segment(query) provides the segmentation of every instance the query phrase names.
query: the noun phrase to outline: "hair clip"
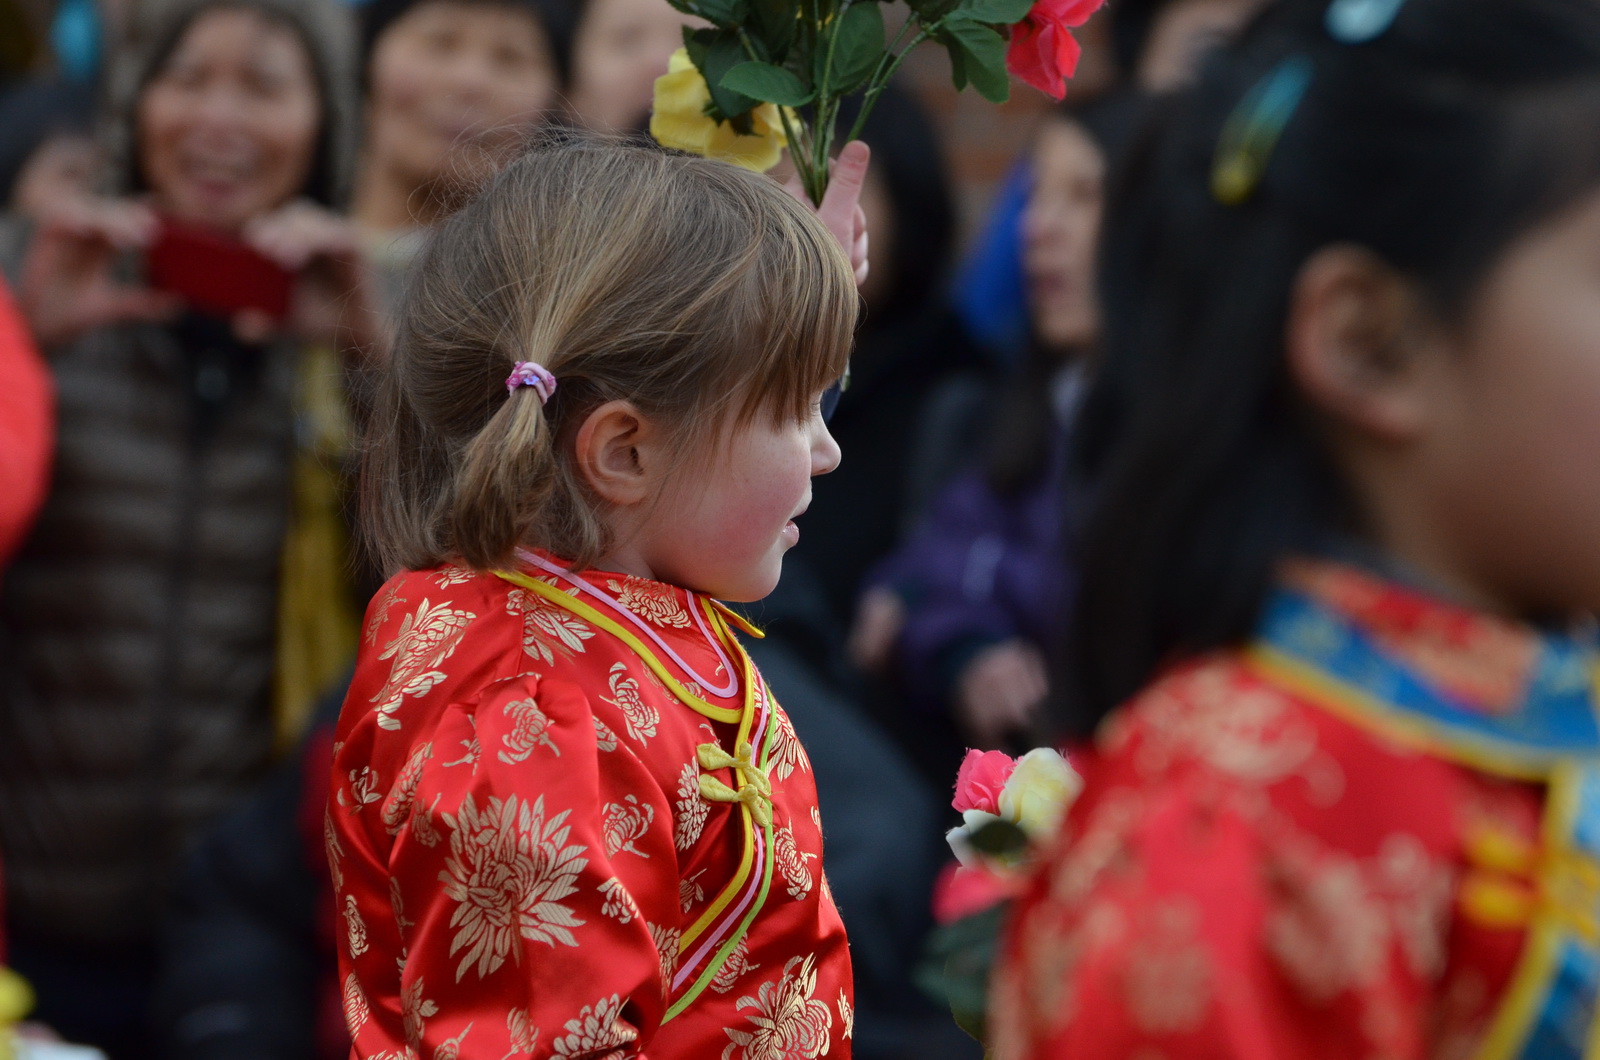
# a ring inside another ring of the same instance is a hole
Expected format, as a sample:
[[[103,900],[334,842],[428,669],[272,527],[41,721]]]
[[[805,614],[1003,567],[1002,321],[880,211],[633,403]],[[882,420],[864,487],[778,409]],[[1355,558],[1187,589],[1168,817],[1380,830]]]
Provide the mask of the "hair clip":
[[[1264,175],[1276,145],[1309,86],[1313,70],[1310,58],[1295,56],[1281,62],[1243,97],[1224,125],[1214,158],[1210,189],[1216,201],[1227,206],[1241,205],[1254,193]]]
[[[505,381],[508,393],[514,393],[520,386],[528,386],[534,388],[538,394],[542,405],[547,403],[556,390],[557,381],[553,374],[537,363],[529,361],[516,361],[512,372]]]
[[[1350,45],[1368,43],[1388,31],[1407,0],[1333,0],[1325,11],[1325,28],[1336,41]]]

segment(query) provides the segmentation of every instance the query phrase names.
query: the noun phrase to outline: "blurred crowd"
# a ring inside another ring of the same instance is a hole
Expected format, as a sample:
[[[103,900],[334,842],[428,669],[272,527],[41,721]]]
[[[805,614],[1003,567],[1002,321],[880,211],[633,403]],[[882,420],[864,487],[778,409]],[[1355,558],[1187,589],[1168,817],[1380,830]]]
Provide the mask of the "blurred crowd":
[[[353,545],[352,483],[371,375],[384,360],[388,318],[427,230],[536,130],[566,127],[638,134],[684,21],[664,0],[65,0],[54,6],[0,4],[9,46],[0,99],[0,815],[4,961],[33,984],[38,1025],[121,1059],[336,1057],[348,1053],[332,950],[337,921],[321,848],[332,732],[368,598],[380,580]],[[1062,557],[1083,504],[1065,457],[1098,343],[1095,242],[1106,185],[1152,97],[1185,82],[1207,50],[1237,30],[1262,0],[1123,0],[1107,9],[1111,83],[1045,112],[972,239],[962,239],[948,159],[955,136],[904,86],[892,86],[865,127],[874,158],[864,200],[874,256],[850,383],[831,425],[845,455],[840,470],[822,479],[778,591],[754,610],[769,636],[749,649],[811,748],[827,829],[829,876],[851,936],[857,979],[856,1054],[869,1058],[977,1055],[911,978],[931,924],[929,896],[943,861],[948,786],[964,747],[1018,750],[1038,743],[1066,606],[1077,578]]]

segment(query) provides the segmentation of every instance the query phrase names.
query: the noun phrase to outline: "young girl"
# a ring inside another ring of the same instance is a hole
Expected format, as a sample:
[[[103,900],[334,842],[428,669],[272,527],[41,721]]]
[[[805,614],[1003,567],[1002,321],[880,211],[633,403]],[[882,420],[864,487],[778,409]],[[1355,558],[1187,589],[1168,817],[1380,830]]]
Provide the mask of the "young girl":
[[[327,841],[341,916],[345,1005],[357,1055],[751,1058],[849,1056],[853,1009],[845,935],[821,869],[821,825],[808,758],[733,633],[756,633],[712,598],[752,601],[772,590],[817,476],[840,457],[820,418],[823,393],[844,371],[857,309],[851,266],[825,225],[771,181],[726,165],[619,143],[576,140],[537,145],[443,226],[424,253],[406,299],[378,413],[365,495],[373,537],[394,577],[371,605],[362,653],[337,736]],[[858,193],[863,159],[852,151],[833,186],[841,197]]]
[[[1600,750],[1592,615],[1600,608],[1600,154],[1590,133],[1600,116],[1600,9],[1582,0],[1285,0],[1218,61],[1153,138],[1106,222],[1107,357],[1091,430],[1100,506],[1087,534],[1074,655],[1076,724],[1100,727],[1083,797],[1011,925],[992,993],[995,1055],[1007,1058],[1574,1058],[1594,1055],[1600,964]]]

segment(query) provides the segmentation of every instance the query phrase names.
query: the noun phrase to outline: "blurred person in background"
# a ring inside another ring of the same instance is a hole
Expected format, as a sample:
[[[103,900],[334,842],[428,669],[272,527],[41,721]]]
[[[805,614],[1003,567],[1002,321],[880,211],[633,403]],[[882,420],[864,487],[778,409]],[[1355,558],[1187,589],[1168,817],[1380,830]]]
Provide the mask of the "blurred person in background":
[[[1126,0],[1115,9],[1112,24],[1112,40],[1119,64],[1134,87],[1147,92],[1167,92],[1193,82],[1208,55],[1236,38],[1252,17],[1273,0]]]
[[[1600,269],[1600,153],[1589,133],[1600,118],[1600,8],[1586,0],[1280,0],[1161,114],[1155,134],[1143,139],[1106,212],[1102,357],[1080,418],[1080,444],[1096,502],[1081,535],[1080,578],[1059,720],[1066,734],[1096,738],[1077,758],[1085,786],[1012,912],[990,994],[990,1045],[997,1060],[1458,1058],[1591,1056],[1600,1026],[1600,952],[1593,926],[1600,861],[1600,741],[1595,614],[1600,608]]]
[[[1161,93],[1180,89],[1197,74],[1206,55],[1234,37],[1253,13],[1274,0],[1121,0],[1109,8],[1112,43],[1122,92]],[[1020,219],[1031,180],[1024,163],[1015,167],[999,190],[988,217],[961,266],[955,284],[954,303],[965,327],[982,344],[1010,360],[1020,360],[1028,347],[1030,332],[1029,310],[1024,297]]]
[[[352,212],[386,309],[392,307],[427,228],[467,195],[552,112],[565,80],[569,30],[565,9],[551,0],[372,0],[361,9],[364,55],[365,129]],[[671,11],[662,0],[649,2]]]
[[[322,841],[333,728],[347,680],[324,701],[300,745],[239,807],[212,825],[187,858],[163,941],[162,969],[157,986],[157,1022],[162,1054],[170,1060],[340,1058],[350,1051],[335,963],[333,893]],[[558,8],[525,0],[375,0],[362,10],[366,85],[366,140],[357,174],[354,216],[387,313],[392,310],[429,226],[466,197],[500,157],[546,118],[564,83],[566,28]]]
[[[114,77],[113,166],[121,199],[76,202],[33,225],[8,228],[21,253],[19,303],[55,377],[60,435],[51,493],[37,526],[8,573],[0,613],[0,846],[4,850],[12,963],[39,991],[39,1019],[120,1059],[150,1055],[146,1019],[156,928],[180,853],[190,838],[255,780],[310,708],[311,690],[344,672],[355,633],[355,603],[343,593],[348,562],[320,446],[329,432],[316,416],[338,416],[344,369],[335,347],[359,357],[371,330],[353,227],[332,212],[344,199],[351,144],[352,37],[341,9],[320,0],[167,0],[140,9],[139,45],[121,56]],[[259,295],[263,277],[283,290],[278,314],[259,304],[222,309],[231,297]],[[155,287],[164,254],[169,287]]]
[[[52,80],[39,79],[22,82],[0,95],[0,205],[0,211],[36,221],[55,212],[64,200],[81,199],[96,192],[102,177],[102,149],[93,136],[94,103],[92,91],[83,86]]]
[[[666,73],[671,55],[683,45],[682,28],[687,24],[702,24],[683,15],[664,0],[578,0],[578,16],[572,40],[572,67],[568,103],[571,119],[579,126],[605,133],[642,133],[647,129],[656,79]]]
[[[162,939],[161,965],[155,988],[155,1037],[164,1060],[344,1060],[351,1048],[337,972],[335,932],[345,926],[337,914],[324,841],[334,731],[348,679],[322,700],[302,741],[246,799],[211,826],[186,857]]]
[[[1047,693],[1047,652],[1058,642],[1071,579],[1062,558],[1068,527],[1081,500],[1067,479],[1068,441],[1086,381],[1099,327],[1095,262],[1100,215],[1109,161],[1132,122],[1137,100],[1112,96],[1086,105],[1072,103],[1050,114],[1036,136],[1029,159],[1032,184],[1022,217],[1023,257],[1032,334],[1029,354],[987,407],[983,426],[988,452],[982,468],[964,474],[944,490],[911,539],[877,570],[861,603],[851,652],[867,669],[893,669],[900,677],[920,723],[932,716],[954,721],[959,743],[994,750],[1031,737]],[[951,770],[960,745],[951,740]]]

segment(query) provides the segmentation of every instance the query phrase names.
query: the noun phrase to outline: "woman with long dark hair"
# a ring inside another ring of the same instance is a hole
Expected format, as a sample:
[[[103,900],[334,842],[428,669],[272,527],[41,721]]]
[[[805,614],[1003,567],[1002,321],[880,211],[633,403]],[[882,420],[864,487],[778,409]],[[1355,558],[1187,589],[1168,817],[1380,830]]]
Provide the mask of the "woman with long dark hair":
[[[1143,146],[1107,217],[1105,362],[1085,416],[1086,459],[1098,500],[1083,546],[1064,727],[1097,737],[1083,763],[1086,791],[1013,917],[991,995],[995,1055],[1005,1058],[1581,1057],[1593,1049],[1600,973],[1593,881],[1600,879],[1600,784],[1592,614],[1600,610],[1600,270],[1594,265],[1600,230],[1600,9],[1582,0],[1285,0],[1216,60]]]

